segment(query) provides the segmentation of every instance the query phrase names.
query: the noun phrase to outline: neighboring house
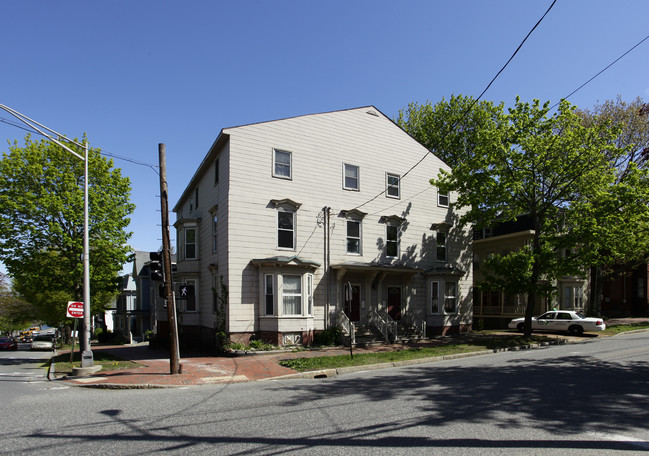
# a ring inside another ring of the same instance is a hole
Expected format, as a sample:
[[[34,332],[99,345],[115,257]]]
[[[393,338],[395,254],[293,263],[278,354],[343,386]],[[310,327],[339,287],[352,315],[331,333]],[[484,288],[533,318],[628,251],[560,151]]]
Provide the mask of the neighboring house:
[[[178,261],[174,281],[191,291],[177,302],[180,340],[210,348],[221,330],[233,341],[247,343],[253,336],[277,344],[310,344],[315,333],[347,321],[390,327],[390,319],[425,325],[429,334],[468,331],[472,323],[471,230],[457,226],[458,214],[448,208],[455,195],[442,194],[428,182],[442,169],[450,169],[374,106],[304,116],[222,129],[175,206]]]
[[[159,288],[162,282],[151,276],[151,255],[157,252],[136,251],[133,260],[133,272],[124,276],[122,288],[117,303],[115,332],[121,332],[125,340],[144,340],[147,331],[153,331],[163,312],[166,321],[166,309],[164,309],[164,301],[160,296]],[[172,263],[175,263],[175,255],[172,255]]]
[[[609,317],[644,317],[649,316],[649,298],[648,294],[649,284],[649,266],[646,262],[634,267],[626,267],[622,273],[615,278],[604,281],[602,288],[601,307],[601,315]]]
[[[109,303],[103,313],[98,314],[94,316],[93,328],[100,328],[105,331],[114,332],[115,326],[116,317],[117,309],[117,297],[113,302]]]
[[[474,328],[504,328],[511,319],[524,315],[528,295],[522,294],[508,294],[498,290],[493,290],[480,286],[485,277],[483,262],[492,253],[507,253],[524,247],[532,240],[534,233],[530,217],[521,216],[516,220],[502,223],[497,225],[492,229],[474,230],[473,252],[474,286]],[[587,299],[588,285],[588,273],[581,277],[564,277],[556,282],[556,296],[552,299],[537,297],[534,309],[534,315],[539,315],[554,308],[558,309],[583,311]]]
[[[115,331],[121,333],[126,340],[131,340],[131,332],[135,322],[134,321],[133,315],[137,308],[137,293],[136,282],[133,278],[133,274],[127,274],[122,277],[122,283],[120,289],[120,293],[117,298],[115,317]]]

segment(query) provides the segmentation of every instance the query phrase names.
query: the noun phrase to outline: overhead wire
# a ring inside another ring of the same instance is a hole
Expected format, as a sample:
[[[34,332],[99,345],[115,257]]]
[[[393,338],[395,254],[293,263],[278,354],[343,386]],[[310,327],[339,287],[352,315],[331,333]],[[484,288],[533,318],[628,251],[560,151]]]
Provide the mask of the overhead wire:
[[[108,151],[102,149],[98,151],[102,155],[112,158],[125,161],[134,164],[151,168],[155,173],[159,175],[159,171],[156,169],[160,166],[153,164],[147,163],[142,161],[112,153]],[[26,127],[11,120],[0,116],[0,123],[4,123],[11,126],[21,129],[27,132],[32,134],[41,136],[46,137],[43,133],[31,128]]]
[[[649,35],[648,35],[640,41],[608,65],[580,86],[562,99],[566,100],[587,85],[595,79],[632,51],[639,46],[645,41],[649,39]],[[550,111],[553,109],[560,104],[560,101],[550,107]]]
[[[433,151],[455,128],[468,115],[475,105],[482,97],[505,69],[521,49],[524,44],[534,31],[540,24],[554,6],[557,0],[553,0],[553,1],[546,11],[527,34],[507,61],[500,69],[477,98],[476,97],[462,114],[450,127],[442,136],[438,141],[436,145],[430,150],[407,171],[399,178],[399,183],[426,159],[430,154],[434,155]],[[356,210],[375,200],[386,192],[382,191],[367,201],[355,207]]]

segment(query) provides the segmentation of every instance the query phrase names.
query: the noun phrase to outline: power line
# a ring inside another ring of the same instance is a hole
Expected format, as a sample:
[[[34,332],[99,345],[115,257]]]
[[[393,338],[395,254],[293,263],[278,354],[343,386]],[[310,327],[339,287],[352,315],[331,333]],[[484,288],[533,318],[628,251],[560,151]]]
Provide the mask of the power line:
[[[469,113],[509,64],[521,49],[524,44],[534,31],[540,24],[554,6],[557,0],[554,0],[542,16],[527,34],[507,61],[501,68],[488,84],[482,92],[468,107],[462,114],[458,120],[445,132],[432,149],[434,150],[456,127]],[[430,154],[434,154],[432,150],[428,150],[427,153],[399,178],[399,183],[411,172],[424,161],[425,158]],[[382,191],[367,201],[355,207],[355,209],[358,209],[380,197],[385,191]]]
[[[636,48],[649,38],[649,35],[648,35],[616,59],[596,74],[580,86],[562,99],[566,100],[584,87],[616,63]],[[554,109],[554,108],[560,104],[560,102],[558,102],[551,106],[550,110]]]
[[[122,156],[103,150],[99,150],[99,154],[109,157],[129,162],[134,164],[151,168],[156,174],[160,174],[157,169],[158,165],[148,163],[127,157]],[[16,123],[11,120],[6,118],[0,117],[0,123],[4,123],[11,126],[24,130],[35,135],[44,136],[41,132],[24,126]]]

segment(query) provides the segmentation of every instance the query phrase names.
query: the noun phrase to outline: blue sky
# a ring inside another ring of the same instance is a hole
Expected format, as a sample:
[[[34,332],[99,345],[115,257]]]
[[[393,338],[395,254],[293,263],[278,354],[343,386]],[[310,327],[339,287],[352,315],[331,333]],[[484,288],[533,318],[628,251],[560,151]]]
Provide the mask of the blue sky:
[[[478,96],[551,4],[552,0],[398,0],[331,0],[323,1],[295,0],[179,1],[151,0],[73,1],[27,0],[1,2],[3,50],[0,78],[0,102],[72,138],[87,134],[91,145],[112,154],[158,165],[158,143],[166,143],[170,204],[172,208],[221,128],[306,114],[373,105],[393,119],[409,102],[435,102],[455,94]],[[642,0],[559,0],[483,99],[512,104],[518,94],[525,100],[559,101],[648,35],[649,2]],[[627,102],[639,96],[649,101],[649,39],[568,100],[585,109],[619,95]],[[160,249],[159,177],[149,168],[118,159],[114,161],[133,182],[132,200],[137,207],[131,221],[131,245],[137,250]],[[0,121],[1,152],[7,152],[6,140],[22,139],[26,132]],[[12,118],[0,111],[0,120]]]

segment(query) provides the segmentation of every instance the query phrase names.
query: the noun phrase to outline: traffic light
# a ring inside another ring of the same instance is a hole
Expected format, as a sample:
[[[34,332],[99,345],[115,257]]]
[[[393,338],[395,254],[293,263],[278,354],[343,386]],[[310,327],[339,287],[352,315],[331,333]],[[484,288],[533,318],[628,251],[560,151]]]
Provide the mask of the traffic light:
[[[161,253],[157,252],[150,252],[150,261],[149,265],[150,275],[151,280],[158,281],[162,281],[164,277],[163,275],[163,271],[162,258]]]
[[[180,285],[179,290],[179,299],[186,299],[195,295],[194,285],[189,285],[184,283]]]

